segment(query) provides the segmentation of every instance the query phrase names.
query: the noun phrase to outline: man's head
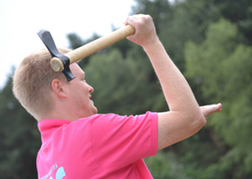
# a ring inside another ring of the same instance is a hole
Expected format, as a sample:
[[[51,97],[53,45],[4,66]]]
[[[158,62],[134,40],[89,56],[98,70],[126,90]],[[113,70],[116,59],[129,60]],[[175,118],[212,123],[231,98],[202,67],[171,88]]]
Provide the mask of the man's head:
[[[63,74],[54,72],[51,68],[50,65],[51,56],[47,49],[43,49],[35,52],[23,59],[18,68],[17,68],[13,77],[13,92],[16,97],[20,102],[25,109],[38,120],[42,120],[47,114],[52,114],[55,109],[57,103],[61,100],[62,103],[74,103],[68,105],[72,105],[76,106],[76,101],[74,101],[74,96],[70,92],[70,87],[72,91],[75,95],[77,90],[74,89],[74,85],[81,72],[80,71],[84,73],[79,67],[76,63],[70,65],[71,70],[73,68],[73,73],[77,73],[76,78],[69,82],[68,82]],[[69,52],[71,50],[65,49],[58,49],[60,53],[64,54]],[[58,90],[62,90],[69,93],[59,96]],[[83,95],[80,90],[77,95]],[[93,112],[96,109],[93,105]],[[83,115],[79,117],[88,117]],[[57,86],[54,84],[58,84],[57,88],[54,88]],[[94,89],[90,90],[90,94],[93,90]],[[87,84],[91,88],[91,87]]]
[[[54,79],[51,84],[53,92],[52,98],[56,101],[56,108],[59,109],[64,113],[63,109],[68,111],[63,115],[65,116],[61,116],[61,119],[71,120],[76,120],[80,118],[85,118],[97,113],[97,110],[92,100],[91,99],[91,93],[95,90],[86,82],[85,78],[85,74],[83,70],[79,67],[77,63],[74,63],[70,65],[70,67],[72,72],[76,77],[70,81],[69,82],[58,80],[60,79]]]

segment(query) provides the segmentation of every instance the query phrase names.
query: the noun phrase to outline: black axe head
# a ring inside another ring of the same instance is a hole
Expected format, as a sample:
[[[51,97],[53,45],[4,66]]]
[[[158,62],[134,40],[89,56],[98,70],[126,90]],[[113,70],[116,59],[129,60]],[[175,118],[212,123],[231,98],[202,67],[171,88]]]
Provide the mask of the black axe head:
[[[60,53],[56,47],[56,46],[52,37],[49,31],[43,30],[41,30],[37,33],[38,35],[45,45],[47,49],[48,49],[53,59],[53,57],[55,57],[60,58],[64,66],[64,70],[61,72],[66,76],[67,80],[68,81],[69,81],[75,78],[74,74],[71,71],[69,65],[70,65],[70,61],[68,57]]]

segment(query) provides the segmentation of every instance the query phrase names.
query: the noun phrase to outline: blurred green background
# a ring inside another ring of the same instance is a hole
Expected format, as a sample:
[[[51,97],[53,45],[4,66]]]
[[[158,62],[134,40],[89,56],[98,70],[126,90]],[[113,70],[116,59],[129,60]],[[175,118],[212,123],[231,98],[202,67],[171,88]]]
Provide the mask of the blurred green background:
[[[154,157],[145,158],[146,163],[155,179],[248,179],[252,178],[252,95],[252,0],[178,0],[171,3],[166,0],[135,0],[135,4],[132,8],[131,15],[140,13],[149,14],[153,17],[159,37],[170,56],[189,82],[200,105],[222,102],[223,106],[223,111],[208,118],[208,123],[200,132],[190,138],[169,147],[161,151]],[[130,42],[125,39],[88,57],[79,64],[86,73],[87,82],[95,89],[92,97],[101,114],[111,112],[124,115],[145,113],[147,111],[163,111],[168,109],[158,81],[150,63],[142,48]],[[8,81],[0,92],[0,178],[7,179],[13,179],[36,178],[36,155],[41,143],[36,121],[24,110],[13,96],[12,91],[12,78],[10,73]],[[70,33],[68,37],[70,48],[77,48],[99,37],[95,34],[87,39],[83,39],[74,33]]]

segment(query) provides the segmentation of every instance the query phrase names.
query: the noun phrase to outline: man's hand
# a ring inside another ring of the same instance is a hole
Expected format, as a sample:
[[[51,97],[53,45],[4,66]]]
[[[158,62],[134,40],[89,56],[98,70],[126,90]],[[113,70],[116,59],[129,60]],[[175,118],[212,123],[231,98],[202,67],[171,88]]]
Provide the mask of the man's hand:
[[[143,15],[142,14],[138,15],[134,15],[127,18],[125,24],[129,24],[133,26],[134,27],[136,31],[135,34],[128,37],[126,38],[129,40],[143,47],[153,44],[154,42],[158,40],[158,36],[157,38],[155,27],[151,16],[147,15]]]
[[[218,103],[220,104],[216,104],[201,106],[200,109],[203,114],[205,118],[206,119],[208,115],[218,112],[220,112],[222,109],[222,104]]]

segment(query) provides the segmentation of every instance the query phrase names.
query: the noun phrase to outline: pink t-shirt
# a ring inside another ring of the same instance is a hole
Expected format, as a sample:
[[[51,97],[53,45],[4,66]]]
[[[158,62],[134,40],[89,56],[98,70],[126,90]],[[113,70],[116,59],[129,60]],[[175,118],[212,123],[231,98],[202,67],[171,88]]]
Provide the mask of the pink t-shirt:
[[[157,151],[158,130],[157,121],[157,113],[148,112],[144,115],[132,116],[121,116],[113,114],[97,114],[90,117],[77,120],[73,122],[65,120],[49,119],[39,122],[38,126],[41,133],[42,141],[42,145],[37,156],[38,179],[96,179],[100,178],[115,179],[122,179],[126,178],[133,179],[148,179],[152,177],[142,158],[155,155]]]

